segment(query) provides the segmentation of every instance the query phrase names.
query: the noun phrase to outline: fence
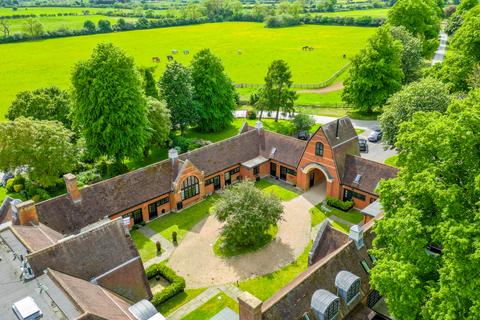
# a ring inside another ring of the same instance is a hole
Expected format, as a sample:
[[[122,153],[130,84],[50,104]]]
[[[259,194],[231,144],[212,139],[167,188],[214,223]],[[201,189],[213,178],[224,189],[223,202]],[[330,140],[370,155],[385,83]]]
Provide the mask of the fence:
[[[318,89],[327,87],[334,83],[334,82],[350,65],[350,63],[348,63],[334,73],[331,77],[324,81],[319,83],[309,84],[294,83],[293,82],[292,87],[298,89]],[[234,84],[236,88],[260,88],[264,86],[264,84],[241,83]]]

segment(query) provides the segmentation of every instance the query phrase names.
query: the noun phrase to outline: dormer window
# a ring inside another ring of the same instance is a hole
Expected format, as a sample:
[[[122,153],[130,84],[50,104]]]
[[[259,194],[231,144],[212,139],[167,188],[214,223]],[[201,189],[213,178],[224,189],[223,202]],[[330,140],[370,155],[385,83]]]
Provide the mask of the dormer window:
[[[320,320],[333,320],[337,319],[339,311],[339,298],[335,295],[328,291],[323,289],[315,291],[312,297],[311,302],[311,307],[316,316]]]
[[[351,304],[357,297],[360,293],[360,277],[357,276],[347,271],[340,271],[337,275],[335,280],[335,284],[338,290],[339,295],[342,297],[347,305]]]
[[[357,174],[353,182],[353,183],[358,184],[359,184],[362,176],[361,174]]]
[[[324,147],[323,143],[319,142],[317,142],[315,146],[315,155],[318,156],[323,156],[324,152]]]

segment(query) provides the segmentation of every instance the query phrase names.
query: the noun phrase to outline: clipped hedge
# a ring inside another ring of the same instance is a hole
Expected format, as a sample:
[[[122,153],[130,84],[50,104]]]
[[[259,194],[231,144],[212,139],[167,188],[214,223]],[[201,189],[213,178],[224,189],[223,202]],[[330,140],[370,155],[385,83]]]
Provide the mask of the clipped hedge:
[[[351,209],[354,205],[354,202],[350,200],[346,201],[343,201],[335,198],[329,197],[327,197],[326,201],[329,206],[339,209],[343,211],[347,211]]]
[[[154,295],[151,301],[154,306],[158,308],[162,303],[176,295],[184,291],[186,285],[183,277],[177,275],[174,270],[162,263],[152,265],[146,269],[146,275],[148,279],[150,279],[161,276],[171,283],[161,291]]]

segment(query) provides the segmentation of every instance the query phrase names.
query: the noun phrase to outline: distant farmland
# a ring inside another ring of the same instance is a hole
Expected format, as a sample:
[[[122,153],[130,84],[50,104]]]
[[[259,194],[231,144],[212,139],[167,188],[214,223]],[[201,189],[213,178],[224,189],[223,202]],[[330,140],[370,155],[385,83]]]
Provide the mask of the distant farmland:
[[[297,27],[274,29],[264,28],[262,23],[235,23],[231,22],[134,31],[55,39],[0,45],[0,70],[0,85],[2,92],[0,99],[0,120],[18,91],[53,85],[68,89],[71,69],[77,61],[88,58],[96,44],[103,42],[111,42],[120,47],[135,58],[137,66],[157,66],[157,77],[161,74],[166,64],[166,57],[174,49],[179,50],[179,54],[175,55],[175,59],[188,65],[194,54],[203,48],[209,48],[222,59],[227,72],[234,82],[262,83],[269,64],[275,59],[285,59],[291,67],[294,83],[317,83],[325,80],[347,63],[349,59],[364,46],[367,38],[374,33],[375,28],[306,25]],[[315,47],[314,51],[301,51],[304,45]],[[151,58],[158,56],[162,61],[158,64],[154,64]],[[190,49],[190,55],[183,55],[182,49]],[[347,54],[347,59],[342,58],[343,54]]]

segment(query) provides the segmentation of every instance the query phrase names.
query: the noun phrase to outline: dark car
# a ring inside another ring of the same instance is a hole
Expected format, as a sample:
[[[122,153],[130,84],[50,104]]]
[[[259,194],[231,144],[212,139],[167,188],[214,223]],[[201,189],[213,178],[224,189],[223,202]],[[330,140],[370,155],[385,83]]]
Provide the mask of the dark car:
[[[382,139],[383,131],[382,133],[381,129],[375,129],[368,137],[368,141],[373,142],[377,142],[381,140]]]
[[[360,152],[364,152],[368,153],[368,144],[367,139],[363,138],[359,138],[359,146]]]
[[[297,134],[298,139],[303,140],[308,140],[310,137],[310,135],[308,131],[302,131],[298,132],[298,136]]]

